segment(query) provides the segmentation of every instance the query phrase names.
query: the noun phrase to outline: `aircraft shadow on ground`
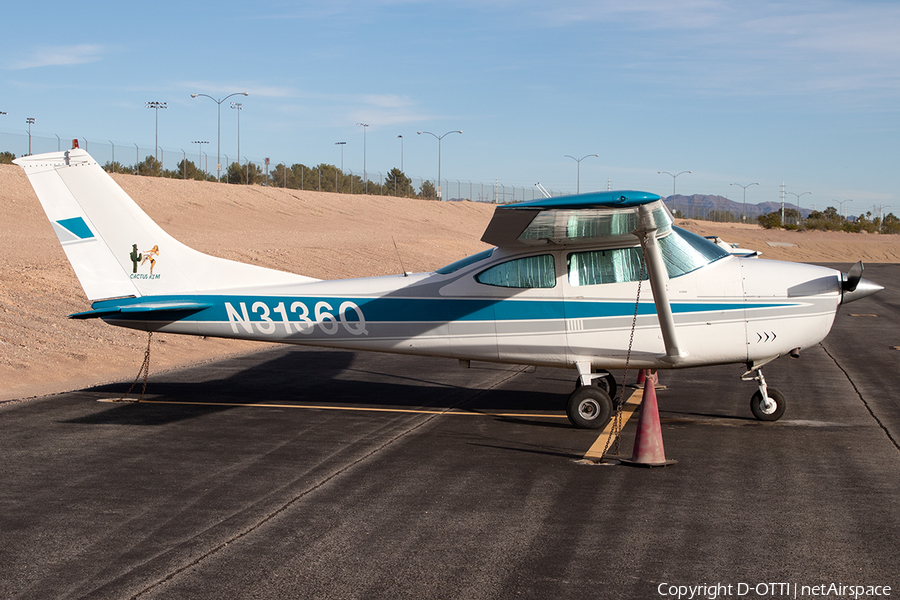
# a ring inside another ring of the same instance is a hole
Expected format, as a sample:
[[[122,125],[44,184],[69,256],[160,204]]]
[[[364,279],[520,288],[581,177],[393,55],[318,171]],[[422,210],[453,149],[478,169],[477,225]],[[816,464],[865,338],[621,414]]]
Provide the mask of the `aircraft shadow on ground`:
[[[568,387],[549,390],[530,390],[527,381],[512,389],[490,389],[466,382],[468,378],[447,371],[459,368],[450,360],[400,356],[382,358],[373,366],[356,357],[367,355],[354,352],[291,347],[281,348],[181,370],[154,375],[149,378],[144,402],[121,402],[89,415],[66,421],[82,424],[159,425],[200,417],[215,412],[231,411],[238,406],[273,404],[439,410],[454,408],[474,411],[523,410],[559,411],[563,409]],[[107,400],[117,400],[129,391],[131,381],[89,387],[83,393]],[[516,371],[489,364],[473,365],[473,371],[503,369],[512,376]],[[140,396],[142,384],[139,380],[127,397],[133,401]],[[210,377],[210,373],[223,372],[228,374],[221,378]],[[523,377],[534,377],[526,372]],[[431,361],[423,366],[422,360]]]

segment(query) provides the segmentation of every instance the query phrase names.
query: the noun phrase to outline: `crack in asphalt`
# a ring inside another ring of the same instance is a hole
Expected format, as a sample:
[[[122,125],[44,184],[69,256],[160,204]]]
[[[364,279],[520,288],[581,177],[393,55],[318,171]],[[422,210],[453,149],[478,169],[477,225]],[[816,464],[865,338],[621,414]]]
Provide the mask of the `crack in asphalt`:
[[[826,354],[843,373],[857,394],[859,398],[871,416],[879,426],[897,450],[900,451],[900,445],[883,422],[875,413],[872,408],[859,389],[847,370],[839,363],[835,356],[831,354],[824,344],[819,343]]]

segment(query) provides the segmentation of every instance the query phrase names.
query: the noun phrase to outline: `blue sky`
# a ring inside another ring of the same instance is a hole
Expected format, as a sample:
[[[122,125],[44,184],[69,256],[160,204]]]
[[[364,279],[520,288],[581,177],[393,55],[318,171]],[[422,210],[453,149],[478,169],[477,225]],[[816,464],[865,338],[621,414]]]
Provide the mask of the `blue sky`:
[[[154,148],[154,111],[144,108],[148,100],[168,103],[159,113],[159,143],[169,157],[196,154],[195,140],[210,140],[207,151],[216,151],[216,105],[207,98],[190,98],[193,92],[221,98],[235,91],[250,93],[222,104],[222,152],[235,160],[238,112],[229,108],[230,101],[241,101],[241,155],[254,160],[340,164],[338,141],[344,141],[344,169],[362,172],[364,159],[371,178],[400,164],[402,134],[404,171],[412,177],[437,177],[437,140],[415,132],[461,130],[442,141],[442,177],[456,180],[530,187],[539,180],[548,189],[575,192],[577,163],[563,155],[600,154],[581,161],[581,190],[636,189],[671,195],[673,178],[656,172],[692,171],[677,178],[677,193],[721,194],[740,201],[741,189],[729,183],[760,183],[747,189],[747,202],[779,201],[782,179],[788,192],[803,193],[804,208],[852,198],[851,214],[883,204],[900,213],[900,3],[859,1],[728,2],[715,0],[431,1],[410,0],[252,3],[225,1],[128,3],[85,0],[81,2],[12,3],[4,8],[4,51],[0,61],[0,147],[19,152],[26,117],[35,117],[34,136],[88,139],[102,162],[111,144]],[[132,164],[133,153],[120,160]]]

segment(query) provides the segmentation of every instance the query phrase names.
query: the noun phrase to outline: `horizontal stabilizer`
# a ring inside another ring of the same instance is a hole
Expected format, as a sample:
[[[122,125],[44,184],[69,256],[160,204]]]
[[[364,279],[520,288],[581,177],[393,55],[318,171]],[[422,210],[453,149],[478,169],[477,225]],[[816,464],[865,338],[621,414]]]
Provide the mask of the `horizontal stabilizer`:
[[[159,301],[122,305],[113,305],[109,302],[96,303],[94,309],[69,315],[70,319],[80,319],[99,318],[117,314],[142,313],[152,313],[156,315],[171,313],[175,319],[212,307],[212,303],[196,302],[173,302]]]

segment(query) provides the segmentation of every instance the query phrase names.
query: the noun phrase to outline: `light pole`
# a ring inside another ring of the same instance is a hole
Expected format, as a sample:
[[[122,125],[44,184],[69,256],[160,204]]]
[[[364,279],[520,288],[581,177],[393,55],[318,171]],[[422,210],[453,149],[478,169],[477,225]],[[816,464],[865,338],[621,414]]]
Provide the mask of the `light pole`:
[[[850,199],[848,199],[841,201],[834,200],[832,201],[838,202],[840,206],[839,210],[840,210],[844,219],[846,219],[846,213],[843,208],[843,204],[846,202],[851,202],[854,200]]]
[[[799,194],[792,192],[786,192],[789,194],[793,195],[797,198],[798,214],[798,228],[802,220],[802,212],[800,204],[800,198],[802,195],[811,194],[811,192],[804,192]]]
[[[441,187],[441,140],[446,136],[452,133],[462,134],[462,130],[452,130],[454,131],[449,131],[439,137],[433,133],[425,131],[418,131],[417,134],[420,135],[424,133],[431,135],[437,139],[439,148],[438,159],[438,176],[436,193],[439,200],[442,200]]]
[[[345,141],[339,141],[341,142],[336,142],[335,145],[339,145],[340,146],[341,154],[341,172],[343,175],[343,169],[344,165],[343,160],[343,152],[344,146],[348,143]]]
[[[401,135],[397,135],[398,139],[400,139],[401,149],[401,172],[403,172],[403,136]]]
[[[158,111],[160,108],[165,109],[168,107],[166,102],[151,101],[145,103],[145,107],[154,109],[156,114],[155,123],[155,152],[154,157],[158,160]]]
[[[757,183],[752,183],[744,185],[737,183],[732,183],[729,185],[735,185],[743,188],[743,207],[742,211],[741,220],[743,223],[746,219],[746,188],[755,185],[760,185]]]
[[[26,118],[26,122],[28,126],[29,146],[28,151],[29,157],[32,153],[31,134],[31,125],[35,123],[35,118]]]
[[[217,117],[217,181],[220,181],[221,169],[221,103],[233,96],[238,95],[248,96],[250,94],[246,92],[240,92],[238,93],[233,93],[223,98],[218,100],[207,94],[191,94],[192,99],[203,95],[204,96],[216,102],[218,106]]]
[[[335,145],[339,145],[341,152],[341,176],[343,176],[343,151],[345,144],[346,146],[346,141],[335,142]],[[337,173],[335,179],[335,192],[337,192]]]
[[[238,111],[237,116],[237,149],[238,163],[240,167],[241,156],[240,151],[240,116],[242,108],[242,104],[235,102],[230,103],[231,109],[234,109]]]
[[[574,156],[568,155],[564,155],[564,157],[569,157],[576,161],[577,165],[577,189],[576,193],[580,195],[580,162],[586,158],[591,156],[595,157],[599,157],[599,154],[590,154],[585,156],[580,159],[576,159]]]
[[[673,212],[675,212],[675,184],[676,178],[680,175],[686,173],[690,175],[691,171],[683,171],[673,175],[673,174],[668,172],[658,171],[658,174],[667,174],[673,177]]]
[[[193,144],[198,144],[198,161],[197,170],[203,173],[202,162],[202,144],[208,144],[208,141],[192,141]]]
[[[364,171],[365,191],[366,195],[368,193],[367,188],[368,181],[367,177],[366,160],[366,141],[367,129],[369,126],[369,124],[359,122],[355,125],[364,127]]]

